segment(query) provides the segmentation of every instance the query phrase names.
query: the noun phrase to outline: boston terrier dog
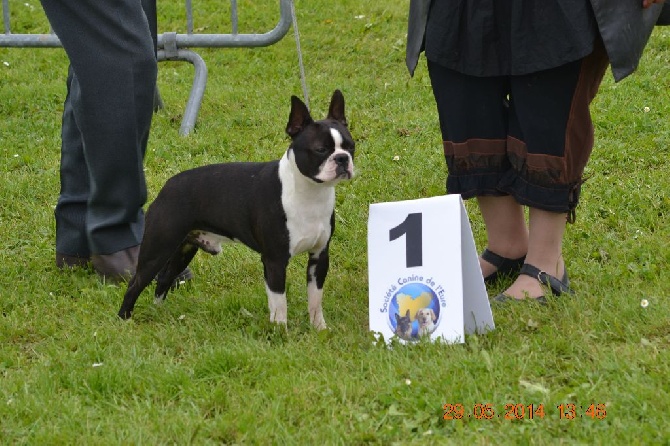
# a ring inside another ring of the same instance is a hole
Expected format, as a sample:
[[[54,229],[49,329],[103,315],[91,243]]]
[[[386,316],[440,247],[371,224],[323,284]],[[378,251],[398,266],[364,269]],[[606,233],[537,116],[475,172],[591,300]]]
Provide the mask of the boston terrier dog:
[[[319,330],[327,327],[322,314],[323,285],[329,268],[329,243],[334,230],[335,185],[341,181],[351,179],[354,174],[353,160],[355,145],[347,126],[344,97],[337,89],[333,94],[326,119],[314,122],[304,103],[295,96],[291,96],[291,109],[286,131],[293,141],[281,159],[268,162],[242,162],[207,165],[182,172],[169,179],[148,209],[145,218],[145,230],[135,275],[131,278],[118,314],[123,319],[130,318],[138,296],[156,278],[155,303],[162,302],[177,276],[184,270],[199,249],[211,254],[220,254],[222,242],[241,242],[261,255],[271,321],[285,325],[287,321],[287,303],[285,289],[287,264],[292,256],[308,251],[307,276],[308,308],[312,325]]]

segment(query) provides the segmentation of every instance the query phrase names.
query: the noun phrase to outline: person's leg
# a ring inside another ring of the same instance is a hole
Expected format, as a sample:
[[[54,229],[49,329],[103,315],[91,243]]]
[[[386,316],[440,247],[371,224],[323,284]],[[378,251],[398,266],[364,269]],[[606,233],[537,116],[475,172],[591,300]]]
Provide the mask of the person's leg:
[[[81,133],[76,123],[72,101],[72,96],[79,96],[76,90],[78,86],[72,84],[73,72],[70,68],[67,80],[67,95],[65,100],[62,121],[61,142],[60,185],[60,193],[54,213],[56,225],[56,264],[60,268],[86,265],[90,259],[90,250],[88,246],[86,227],[86,216],[90,187],[88,168],[85,160]]]
[[[74,74],[70,96],[75,121],[82,135],[84,155],[88,169],[91,189],[87,205],[86,226],[88,246],[92,255],[107,255],[126,250],[140,244],[143,228],[143,207],[147,195],[143,169],[143,159],[151,123],[157,67],[152,37],[140,0],[124,0],[111,4],[104,2],[82,2],[63,0],[43,0],[42,4],[54,30],[59,37],[69,57]]]
[[[565,273],[565,267],[562,255],[562,245],[566,222],[567,214],[556,213],[535,208],[529,208],[529,231],[528,250],[525,262],[561,280]],[[503,294],[516,298],[536,298],[546,294],[537,277],[521,274]]]
[[[596,93],[607,66],[606,56],[601,46],[597,44],[594,53],[582,60],[540,73],[513,78],[512,83],[509,156],[514,169],[501,181],[500,188],[514,196],[517,201],[529,207],[529,233],[526,263],[560,280],[565,277],[565,267],[562,255],[563,236],[568,218],[572,220],[579,196],[583,171],[593,146],[593,128],[588,107]],[[522,274],[503,294],[518,299],[535,298],[546,294],[537,276]]]
[[[428,68],[433,92],[436,103],[443,142],[444,154],[448,170],[447,189],[448,193],[457,193],[462,195],[464,199],[486,195],[500,196],[507,195],[498,190],[496,186],[504,174],[510,167],[506,154],[507,122],[507,108],[505,99],[509,89],[508,81],[503,77],[493,77],[483,78],[464,75],[428,60]]]
[[[489,250],[508,259],[517,259],[526,255],[528,248],[528,230],[526,225],[523,207],[511,196],[478,196],[477,200],[486,229]],[[497,267],[480,257],[480,266],[484,277],[489,276],[497,271]]]
[[[484,78],[464,75],[429,61],[428,65],[433,91],[437,106],[444,147],[445,157],[448,169],[447,188],[448,193],[459,193],[465,198],[477,197],[478,202],[486,228],[488,240],[488,249],[494,253],[509,259],[519,259],[526,254],[528,238],[523,209],[514,199],[497,189],[497,184],[511,167],[507,158],[508,110],[506,98],[509,91],[509,83],[506,77],[494,77]],[[498,270],[495,266],[480,257],[480,264],[484,278]]]

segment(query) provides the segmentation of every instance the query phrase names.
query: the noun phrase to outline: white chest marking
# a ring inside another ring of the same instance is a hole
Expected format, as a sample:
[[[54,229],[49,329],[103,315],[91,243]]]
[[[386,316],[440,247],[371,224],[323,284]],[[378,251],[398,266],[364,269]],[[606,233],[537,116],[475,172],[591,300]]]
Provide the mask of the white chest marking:
[[[300,174],[292,159],[287,152],[280,161],[279,168],[279,175],[282,185],[282,194],[281,198],[287,219],[287,227],[289,234],[289,254],[293,256],[307,251],[317,253],[325,247],[330,237],[332,231],[330,220],[335,205],[335,191],[333,185],[320,184],[313,181]]]

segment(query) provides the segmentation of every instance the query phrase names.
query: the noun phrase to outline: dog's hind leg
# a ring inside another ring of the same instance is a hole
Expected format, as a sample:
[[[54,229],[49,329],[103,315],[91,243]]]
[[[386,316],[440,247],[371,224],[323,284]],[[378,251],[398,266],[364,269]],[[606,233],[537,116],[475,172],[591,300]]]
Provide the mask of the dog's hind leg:
[[[156,256],[148,259],[146,253],[147,251],[146,246],[152,244],[145,239],[140,248],[139,258],[135,274],[130,281],[124,297],[123,302],[118,313],[119,317],[123,319],[130,318],[136,302],[141,293],[152,281],[163,265],[167,256]]]
[[[264,273],[266,289],[270,314],[270,321],[276,323],[286,325],[287,321],[286,277],[286,270],[288,263],[288,258],[274,259],[270,260],[263,255],[262,260],[264,267]]]
[[[131,279],[128,285],[128,287],[124,296],[123,302],[119,310],[118,315],[121,319],[130,319],[132,311],[139,295],[148,283],[143,283],[136,273]]]
[[[123,302],[118,313],[119,317],[126,319],[130,318],[136,302],[140,294],[154,279],[158,273],[165,265],[186,235],[186,231],[178,228],[169,233],[167,226],[150,231],[145,230],[144,238],[140,247],[138,262],[135,274],[129,283]],[[151,213],[147,213],[147,223],[150,223],[156,219],[151,219]],[[175,243],[170,243],[169,240],[175,240]]]
[[[307,267],[307,283],[308,309],[311,323],[317,330],[321,330],[327,328],[323,315],[322,307],[323,289],[325,280],[329,267],[329,258],[328,245],[321,252],[315,253],[310,252]]]
[[[124,299],[118,314],[122,319],[126,319],[130,318],[136,302],[141,293],[153,280],[156,275],[163,265],[166,257],[157,257],[145,261],[142,257],[142,248],[141,246],[139,259],[135,275],[131,279],[125,294]]]
[[[159,304],[164,300],[168,292],[174,285],[175,280],[185,269],[198,251],[198,247],[192,243],[184,242],[174,253],[158,274],[156,278],[157,283],[155,291],[155,298],[154,303]]]

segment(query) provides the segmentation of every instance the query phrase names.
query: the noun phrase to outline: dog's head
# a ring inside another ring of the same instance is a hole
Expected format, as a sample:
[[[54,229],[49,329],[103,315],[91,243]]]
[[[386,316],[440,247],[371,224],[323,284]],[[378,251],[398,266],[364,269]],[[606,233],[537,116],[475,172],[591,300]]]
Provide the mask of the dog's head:
[[[311,116],[305,104],[295,96],[291,96],[291,109],[286,131],[293,141],[289,150],[293,155],[297,167],[303,175],[318,183],[333,185],[342,180],[351,179],[354,174],[353,158],[355,149],[355,144],[349,131],[345,113],[345,104],[343,94],[337,89],[332,96],[328,114],[324,120],[314,121]]]
[[[410,312],[411,311],[407,310],[405,316],[401,316],[397,313],[395,314],[396,324],[396,334],[405,335],[409,332],[411,332],[411,321]]]
[[[419,321],[419,324],[423,326],[428,325],[435,322],[437,318],[432,308],[423,308],[418,310],[414,318]]]

